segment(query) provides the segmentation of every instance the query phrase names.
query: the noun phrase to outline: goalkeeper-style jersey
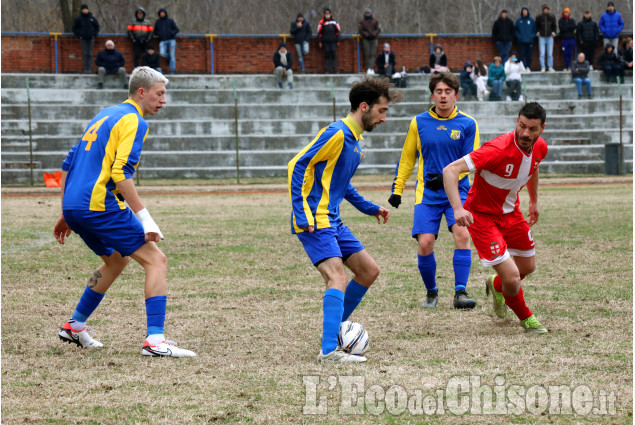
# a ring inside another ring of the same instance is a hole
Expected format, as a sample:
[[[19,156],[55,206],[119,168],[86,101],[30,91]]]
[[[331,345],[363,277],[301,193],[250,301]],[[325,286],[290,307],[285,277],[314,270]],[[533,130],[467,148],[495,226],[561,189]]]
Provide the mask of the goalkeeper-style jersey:
[[[78,143],[72,147],[63,163],[62,169],[68,172],[64,189],[63,210],[109,211],[122,210],[126,207],[115,183],[132,177],[138,165],[143,144],[148,132],[148,124],[143,118],[139,107],[133,100],[128,100],[121,104],[105,108],[92,119]]]
[[[341,224],[339,207],[344,198],[364,214],[377,215],[380,207],[364,199],[353,186],[350,181],[360,163],[363,154],[360,144],[362,129],[350,115],[320,130],[315,139],[294,157],[288,164],[288,188],[292,207],[291,222],[292,233],[303,232],[302,228],[312,225],[317,229],[336,227]]]
[[[410,177],[416,163],[418,164],[417,179],[415,190],[415,204],[422,204],[434,205],[449,202],[444,189],[434,190],[425,190],[425,183],[436,174],[442,174],[444,167],[478,148],[480,143],[479,138],[478,124],[474,118],[462,112],[455,105],[454,110],[448,118],[439,117],[436,113],[434,107],[429,110],[414,117],[411,122],[402,151],[400,159],[395,170],[395,177],[391,193],[402,195],[406,182]],[[468,173],[460,175],[459,188],[462,200],[466,197],[470,187]]]

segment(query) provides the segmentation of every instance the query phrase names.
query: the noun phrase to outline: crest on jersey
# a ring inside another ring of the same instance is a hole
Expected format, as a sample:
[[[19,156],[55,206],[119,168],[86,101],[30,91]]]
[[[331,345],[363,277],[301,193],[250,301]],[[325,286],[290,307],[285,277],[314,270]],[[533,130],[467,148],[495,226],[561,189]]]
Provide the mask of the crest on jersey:
[[[450,133],[450,138],[454,140],[459,140],[461,137],[461,131],[459,130],[452,130],[451,135]]]
[[[493,254],[497,256],[500,254],[500,247],[497,241],[492,241],[490,244],[490,249],[492,253]]]

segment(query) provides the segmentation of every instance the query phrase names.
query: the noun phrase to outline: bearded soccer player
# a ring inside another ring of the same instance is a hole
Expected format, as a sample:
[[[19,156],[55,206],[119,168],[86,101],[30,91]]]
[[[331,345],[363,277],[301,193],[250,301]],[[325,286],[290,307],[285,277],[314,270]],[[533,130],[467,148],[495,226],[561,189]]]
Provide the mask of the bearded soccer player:
[[[536,223],[539,217],[538,196],[538,165],[547,155],[547,144],[540,136],[544,131],[546,116],[544,108],[535,101],[522,106],[517,119],[516,130],[498,137],[484,144],[477,150],[453,162],[444,169],[443,176],[447,194],[453,209],[456,223],[468,229],[483,265],[493,267],[497,274],[487,278],[486,293],[492,292],[494,309],[497,316],[504,319],[507,306],[517,315],[523,328],[528,332],[540,334],[547,333],[547,329],[539,323],[525,302],[521,280],[536,269],[535,246],[530,227]],[[457,189],[459,176],[466,171],[475,173],[474,183],[463,206]],[[524,218],[520,208],[518,193],[526,184],[529,196],[529,208],[528,221]]]
[[[347,117],[320,130],[315,139],[294,157],[288,164],[288,179],[290,199],[292,207],[291,230],[298,237],[311,261],[321,274],[326,284],[326,289],[323,300],[323,316],[322,347],[317,359],[320,362],[350,363],[367,361],[365,357],[344,353],[338,345],[338,335],[341,322],[346,321],[380,273],[379,267],[348,227],[343,224],[340,215],[340,204],[345,199],[361,212],[387,222],[389,218],[389,210],[363,198],[350,182],[359,165],[363,154],[360,143],[363,131],[370,131],[385,121],[389,103],[398,100],[400,93],[392,90],[387,79],[368,79],[353,84],[349,94],[351,112]],[[354,273],[353,280],[348,281],[344,265]]]
[[[167,79],[160,73],[148,67],[138,67],[132,72],[129,83],[129,99],[120,104],[103,109],[91,121],[78,143],[72,147],[62,165],[62,213],[54,225],[53,234],[61,245],[72,232],[77,233],[91,250],[103,260],[103,264],[93,272],[72,316],[59,330],[59,338],[64,342],[73,343],[82,348],[91,349],[103,347],[102,343],[92,338],[86,330],[85,323],[97,307],[113,282],[122,272],[131,258],[143,266],[145,273],[145,300],[147,319],[147,332],[141,355],[160,357],[192,357],[197,354],[165,341],[164,326],[166,311],[166,287],[167,259],[155,243],[163,239],[163,235],[139,197],[133,181],[133,175],[138,165],[143,144],[148,132],[148,125],[143,116],[156,114],[166,102],[165,98]]]
[[[429,87],[434,105],[431,109],[416,116],[411,121],[399,162],[396,167],[392,193],[388,201],[393,207],[398,208],[405,185],[412,173],[415,163],[418,163],[417,182],[415,190],[415,202],[412,235],[418,242],[418,268],[428,294],[421,307],[428,308],[435,308],[438,301],[438,291],[436,277],[437,265],[434,250],[435,241],[438,237],[442,215],[445,215],[448,230],[452,233],[455,246],[453,257],[453,265],[455,281],[454,309],[473,309],[477,302],[469,298],[465,289],[468,282],[471,265],[471,255],[469,235],[466,229],[456,225],[451,207],[443,187],[442,171],[445,166],[478,148],[480,143],[479,138],[478,125],[475,119],[460,111],[455,104],[459,96],[459,82],[457,77],[450,73],[438,73],[431,77]],[[465,200],[470,187],[467,173],[462,175],[459,185],[461,199]]]

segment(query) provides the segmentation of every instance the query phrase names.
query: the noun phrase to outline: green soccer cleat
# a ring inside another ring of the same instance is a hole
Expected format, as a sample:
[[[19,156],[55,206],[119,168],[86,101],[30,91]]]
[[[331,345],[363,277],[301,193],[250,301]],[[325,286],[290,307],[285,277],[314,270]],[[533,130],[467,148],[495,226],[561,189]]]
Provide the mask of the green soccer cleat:
[[[494,289],[494,280],[497,275],[492,275],[487,279],[486,284],[486,295],[490,295],[489,294],[491,290],[493,297],[493,308],[496,315],[500,318],[505,318],[507,306],[506,306],[504,297],[502,292],[499,292]]]
[[[533,315],[528,318],[520,322],[525,331],[537,334],[543,334],[549,331],[536,319],[534,315]]]

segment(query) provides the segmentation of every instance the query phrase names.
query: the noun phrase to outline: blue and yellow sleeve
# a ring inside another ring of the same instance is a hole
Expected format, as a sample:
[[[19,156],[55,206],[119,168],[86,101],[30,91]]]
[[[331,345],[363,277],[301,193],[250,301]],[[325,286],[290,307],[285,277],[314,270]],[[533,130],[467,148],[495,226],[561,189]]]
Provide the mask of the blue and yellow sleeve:
[[[418,157],[418,146],[420,145],[420,141],[416,117],[411,121],[407,135],[404,144],[400,158],[395,171],[395,177],[392,188],[392,193],[401,196],[405,187],[407,181],[411,175]]]
[[[138,115],[134,114],[127,114],[119,120],[113,129],[118,140],[115,156],[111,169],[111,178],[115,183],[132,177],[138,164],[144,140],[147,134],[148,128],[147,124],[139,121]]]
[[[360,195],[353,185],[349,183],[344,198],[350,203],[357,209],[364,214],[369,215],[376,215],[379,211],[380,206],[373,203],[367,200]]]
[[[320,162],[327,161],[326,169],[332,169],[337,161],[342,150],[344,139],[344,135],[341,130],[331,135],[325,134],[328,127],[321,130],[313,141],[308,145],[289,162],[288,167],[288,180],[290,199],[293,211],[294,223],[296,231],[311,225],[315,225],[314,217],[308,202],[308,197],[312,190],[315,183],[315,165]],[[328,188],[323,188],[323,190],[328,190]]]

